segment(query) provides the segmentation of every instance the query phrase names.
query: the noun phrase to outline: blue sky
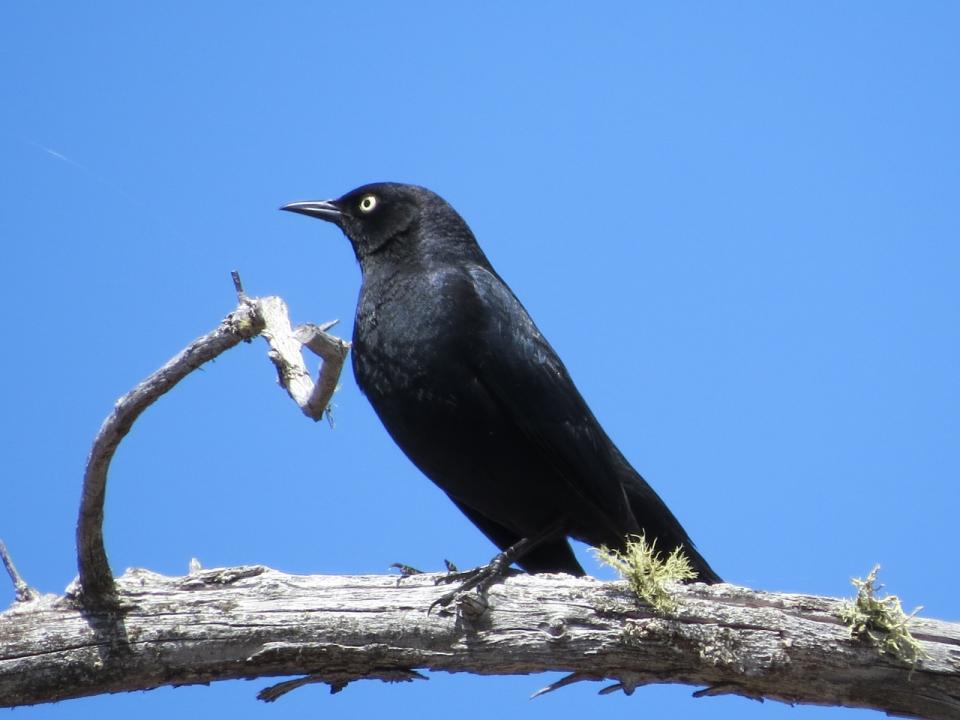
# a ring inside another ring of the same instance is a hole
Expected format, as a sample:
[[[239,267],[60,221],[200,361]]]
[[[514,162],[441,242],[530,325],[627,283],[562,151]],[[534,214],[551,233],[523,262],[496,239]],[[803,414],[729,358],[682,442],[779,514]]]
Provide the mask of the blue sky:
[[[849,595],[849,579],[880,561],[888,588],[931,617],[959,618],[954,560],[960,427],[960,275],[959,6],[950,2],[864,3],[451,4],[447,3],[6,3],[0,13],[0,224],[8,330],[0,365],[3,434],[0,530],[29,583],[59,593],[75,575],[73,536],[80,480],[89,443],[114,400],[234,307],[229,271],[238,268],[250,294],[280,294],[298,322],[341,318],[340,333],[349,337],[360,275],[347,243],[332,226],[275,211],[284,202],[330,197],[376,179],[416,182],[441,192],[466,217],[496,267],[531,311],[612,437],[673,508],[716,569],[732,582],[766,589]],[[336,427],[308,422],[275,385],[262,342],[232,350],[148,411],[119,451],[111,474],[105,530],[111,565],[183,574],[192,556],[208,567],[259,562],[295,573],[378,573],[395,561],[436,569],[447,556],[463,567],[489,559],[494,548],[395,448],[347,371],[336,399]],[[267,680],[87,699],[15,712],[24,719],[216,713],[233,717],[371,716],[577,718],[596,711],[605,717],[768,718],[880,717],[868,712],[758,704],[734,698],[692,700],[687,687],[645,688],[630,697],[600,697],[586,684],[528,702],[553,676],[509,678],[436,675],[411,687],[361,683],[332,698],[320,687],[302,689],[268,707],[253,698]]]

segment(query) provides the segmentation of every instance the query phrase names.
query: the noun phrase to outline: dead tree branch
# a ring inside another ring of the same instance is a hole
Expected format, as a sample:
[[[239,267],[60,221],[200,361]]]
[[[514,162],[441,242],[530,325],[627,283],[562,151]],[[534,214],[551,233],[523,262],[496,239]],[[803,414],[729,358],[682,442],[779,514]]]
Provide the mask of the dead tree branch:
[[[419,669],[484,674],[526,674],[558,669],[569,674],[540,692],[551,692],[584,680],[613,680],[600,692],[632,691],[647,683],[681,683],[704,686],[695,696],[732,694],[790,702],[874,708],[893,714],[935,720],[960,717],[960,625],[925,619],[904,619],[918,642],[916,666],[884,653],[840,621],[842,601],[823,597],[766,593],[726,585],[678,587],[676,612],[663,618],[640,604],[624,585],[562,576],[516,576],[490,590],[490,605],[462,595],[456,612],[430,615],[425,611],[444,591],[431,578],[289,576],[260,566],[202,571],[195,567],[186,577],[168,578],[140,569],[113,580],[104,547],[102,527],[107,471],[116,448],[142,412],[190,372],[230,348],[261,333],[267,341],[281,383],[305,414],[317,421],[327,412],[349,345],[324,333],[331,325],[292,327],[280,298],[247,299],[235,275],[239,305],[217,328],[195,341],[120,400],[97,434],[86,469],[77,530],[79,587],[65,596],[37,596],[22,581],[5,551],[0,551],[17,591],[18,603],[0,615],[0,707],[22,706],[96,694],[240,678],[302,675],[261,691],[260,698],[271,701],[303,685],[321,682],[337,691],[358,678],[398,682],[422,679]],[[300,348],[305,345],[325,359],[315,385],[306,369]]]
[[[632,690],[650,683],[682,683],[706,687],[697,696],[732,694],[797,703],[873,708],[902,716],[943,720],[960,717],[960,624],[914,618],[909,625],[927,655],[915,668],[881,652],[873,645],[854,638],[838,617],[843,601],[824,597],[760,592],[727,585],[677,587],[677,615],[659,618],[637,602],[625,585],[559,575],[515,576],[489,590],[490,608],[477,619],[451,613],[427,615],[426,609],[446,589],[435,585],[436,576],[422,575],[401,580],[388,576],[291,576],[259,566],[200,571],[177,579],[134,569],[116,581],[117,612],[80,610],[72,597],[46,596],[0,613],[0,707],[20,706],[104,693],[237,678],[300,675],[304,677],[262,690],[260,697],[269,701],[306,683],[325,682],[335,691],[358,679],[417,680],[420,669],[483,674],[526,674],[558,669],[571,674],[549,689],[584,680],[612,680],[605,691]],[[122,616],[123,634],[106,631],[114,614]]]
[[[284,301],[275,297],[253,299],[245,297],[238,275],[234,272],[233,277],[240,305],[212,331],[197,339],[119,400],[101,426],[90,453],[84,478],[77,529],[78,564],[81,602],[89,609],[109,609],[117,607],[112,576],[107,558],[102,531],[107,475],[110,463],[118,446],[141,413],[192,371],[243,341],[247,341],[262,333],[272,347],[269,356],[277,368],[281,384],[307,415],[319,420],[329,404],[349,345],[341,340],[324,335],[323,329],[311,325],[292,330]],[[319,346],[314,338],[322,334],[327,341],[321,355],[326,360],[316,389],[306,369],[300,350],[302,345]],[[298,339],[298,333],[310,338],[310,342]]]

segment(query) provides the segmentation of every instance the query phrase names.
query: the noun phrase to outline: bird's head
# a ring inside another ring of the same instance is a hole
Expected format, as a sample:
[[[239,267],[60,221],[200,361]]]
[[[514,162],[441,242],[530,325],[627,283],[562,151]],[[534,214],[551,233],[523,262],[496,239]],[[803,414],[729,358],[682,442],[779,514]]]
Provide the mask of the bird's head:
[[[472,242],[472,235],[458,214],[441,198],[431,191],[418,186],[395,183],[375,183],[359,187],[334,200],[296,202],[285,205],[279,209],[319,218],[337,224],[350,240],[357,257],[360,262],[392,246],[403,244],[411,252],[419,252],[422,239],[434,235],[430,231],[438,221],[448,230],[466,231]]]

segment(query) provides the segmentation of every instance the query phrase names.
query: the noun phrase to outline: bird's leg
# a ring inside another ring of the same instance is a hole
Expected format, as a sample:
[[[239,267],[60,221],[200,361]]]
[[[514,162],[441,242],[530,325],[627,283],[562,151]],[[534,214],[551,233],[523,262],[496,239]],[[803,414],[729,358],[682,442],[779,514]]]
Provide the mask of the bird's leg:
[[[431,604],[428,613],[436,606],[446,607],[457,595],[476,588],[481,595],[500,578],[504,576],[511,565],[522,558],[536,547],[564,532],[566,525],[566,518],[562,518],[535,535],[523,538],[495,556],[488,564],[463,572],[450,572],[437,583],[462,582],[457,588],[445,594]]]

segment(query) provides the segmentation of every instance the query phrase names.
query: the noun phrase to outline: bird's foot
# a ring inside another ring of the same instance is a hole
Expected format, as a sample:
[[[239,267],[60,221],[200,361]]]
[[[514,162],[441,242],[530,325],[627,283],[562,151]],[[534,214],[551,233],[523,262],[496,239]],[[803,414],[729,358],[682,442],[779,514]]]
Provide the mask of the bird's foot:
[[[478,595],[482,597],[491,586],[506,575],[512,562],[512,558],[509,552],[501,552],[487,564],[468,571],[459,572],[451,562],[447,561],[448,573],[437,580],[437,584],[460,583],[456,588],[446,593],[432,603],[428,609],[428,615],[436,607],[445,608],[457,597],[476,588]]]

